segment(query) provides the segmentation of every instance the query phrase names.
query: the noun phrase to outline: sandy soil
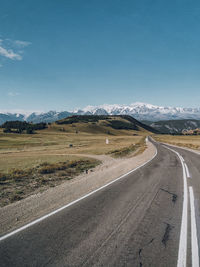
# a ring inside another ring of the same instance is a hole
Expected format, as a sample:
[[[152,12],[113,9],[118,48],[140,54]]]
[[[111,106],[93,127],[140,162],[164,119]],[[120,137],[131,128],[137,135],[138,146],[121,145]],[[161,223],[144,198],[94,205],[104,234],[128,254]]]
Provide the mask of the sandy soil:
[[[0,235],[2,235],[13,230],[58,208],[69,203],[90,192],[100,187],[144,163],[153,157],[156,149],[151,142],[147,142],[147,149],[143,153],[133,157],[121,159],[115,159],[109,156],[103,155],[85,155],[85,156],[99,159],[103,162],[91,172],[82,174],[69,181],[67,181],[57,187],[51,188],[42,193],[38,193],[27,198],[4,207],[0,209]]]

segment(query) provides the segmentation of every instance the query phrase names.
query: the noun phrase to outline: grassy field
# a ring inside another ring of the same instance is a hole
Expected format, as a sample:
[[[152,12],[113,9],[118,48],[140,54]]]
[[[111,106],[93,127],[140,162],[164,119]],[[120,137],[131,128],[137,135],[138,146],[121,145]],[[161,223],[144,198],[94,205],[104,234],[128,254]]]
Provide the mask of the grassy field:
[[[128,135],[121,133],[123,135],[115,136],[111,135],[111,136],[100,134],[96,135],[87,133],[81,133],[77,134],[52,131],[49,132],[46,130],[43,132],[32,136],[12,134],[7,134],[7,135],[0,133],[0,140],[4,142],[0,142],[0,172],[4,171],[8,171],[12,168],[18,167],[23,168],[28,168],[48,160],[48,161],[53,162],[64,159],[74,159],[73,154],[93,154],[98,155],[103,154],[107,154],[113,151],[122,149],[141,142],[144,138],[142,135],[138,136]],[[109,141],[109,145],[106,144],[106,137]]]
[[[178,136],[168,135],[154,135],[155,140],[160,141],[158,142],[163,142],[179,146],[186,147],[192,149],[200,150],[200,136],[186,136],[182,135]]]
[[[95,123],[79,123],[67,125],[59,125],[55,123],[51,125],[46,129],[38,131],[34,135],[10,133],[5,134],[1,128],[0,131],[0,206],[3,206],[26,197],[29,195],[56,185],[66,180],[71,179],[82,172],[93,168],[102,162],[87,157],[87,155],[97,155],[106,154],[115,157],[122,157],[131,155],[134,153],[141,153],[145,148],[145,144],[144,140],[147,133],[146,131],[125,130],[119,130],[111,128],[106,125],[107,121],[101,121],[101,124]],[[106,144],[106,139],[109,139],[109,144]]]
[[[0,128],[0,172],[8,172],[13,168],[29,168],[46,161],[51,163],[64,160],[76,159],[73,154],[78,154],[80,159],[81,154],[92,154],[97,155],[110,153],[114,155],[113,151],[122,150],[133,145],[142,145],[141,141],[143,140],[147,133],[143,131],[139,132],[131,130],[118,130],[105,127],[101,127],[98,125],[88,124],[64,125],[59,125],[53,124],[47,129],[39,131],[35,134],[31,135],[23,134],[5,134]],[[108,137],[109,144],[105,144]]]

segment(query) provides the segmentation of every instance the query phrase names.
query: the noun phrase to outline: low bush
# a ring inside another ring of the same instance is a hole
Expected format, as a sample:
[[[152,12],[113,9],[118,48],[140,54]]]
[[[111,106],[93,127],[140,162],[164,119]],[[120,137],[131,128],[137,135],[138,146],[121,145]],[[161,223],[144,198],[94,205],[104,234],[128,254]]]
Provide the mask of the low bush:
[[[6,174],[0,173],[0,181],[6,181],[8,177],[7,176]]]

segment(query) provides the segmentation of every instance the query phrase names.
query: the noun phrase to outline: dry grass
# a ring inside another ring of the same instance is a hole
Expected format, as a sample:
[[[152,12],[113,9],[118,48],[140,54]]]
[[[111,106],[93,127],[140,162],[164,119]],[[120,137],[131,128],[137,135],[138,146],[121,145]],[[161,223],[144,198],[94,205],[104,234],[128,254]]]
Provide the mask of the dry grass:
[[[154,135],[155,140],[159,141],[160,142],[168,143],[174,145],[180,146],[183,147],[187,147],[187,148],[199,150],[200,148],[200,136],[182,136],[164,135]]]
[[[83,160],[78,160],[61,162],[53,163],[44,162],[34,168],[24,169],[12,169],[7,173],[0,173],[0,184],[1,188],[0,197],[0,206],[4,206],[8,204],[24,198],[31,194],[36,193],[40,191],[59,184],[64,181],[69,180],[86,170],[90,170],[96,166],[100,163],[98,160],[90,159],[85,159]]]
[[[0,172],[8,172],[12,168],[31,168],[43,162],[47,161],[51,163],[57,162],[59,161],[75,159],[73,154],[78,154],[82,158],[81,154],[92,154],[96,155],[107,154],[115,150],[121,150],[132,145],[140,143],[140,142],[147,133],[139,132],[140,136],[132,136],[137,133],[135,131],[117,130],[112,129],[112,134],[101,134],[103,133],[96,134],[91,131],[91,133],[81,132],[80,127],[84,128],[87,125],[80,126],[78,129],[78,134],[74,129],[72,133],[72,126],[70,125],[65,126],[65,132],[61,131],[63,126],[54,125],[49,129],[43,130],[34,135],[5,134],[0,131]],[[109,138],[109,145],[106,144],[106,138]]]
[[[115,157],[123,157],[134,154],[134,156],[135,156],[143,152],[146,148],[145,137],[144,137],[137,143],[129,145],[131,146],[120,148],[122,149],[117,149],[109,152],[107,153]]]
[[[93,168],[101,162],[86,158],[86,155],[95,155],[108,154],[119,157],[126,156],[133,153],[140,153],[145,149],[144,138],[147,134],[147,131],[119,130],[111,129],[106,126],[106,122],[101,122],[101,125],[90,123],[78,123],[70,125],[59,125],[53,124],[47,129],[39,131],[34,135],[18,134],[5,134],[0,128],[0,185],[1,189],[0,194],[0,206],[3,206],[26,197],[31,194],[36,193],[70,179],[87,169]],[[109,140],[109,144],[106,144],[107,137]]]

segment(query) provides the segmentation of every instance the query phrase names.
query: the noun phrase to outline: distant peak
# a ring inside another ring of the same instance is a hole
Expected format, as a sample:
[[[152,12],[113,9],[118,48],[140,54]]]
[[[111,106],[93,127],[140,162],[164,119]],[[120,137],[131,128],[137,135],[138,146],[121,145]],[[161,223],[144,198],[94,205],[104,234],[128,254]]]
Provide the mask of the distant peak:
[[[144,106],[150,108],[157,108],[160,106],[153,105],[148,103],[140,102],[134,102],[136,103],[132,103],[131,106],[144,107]]]

